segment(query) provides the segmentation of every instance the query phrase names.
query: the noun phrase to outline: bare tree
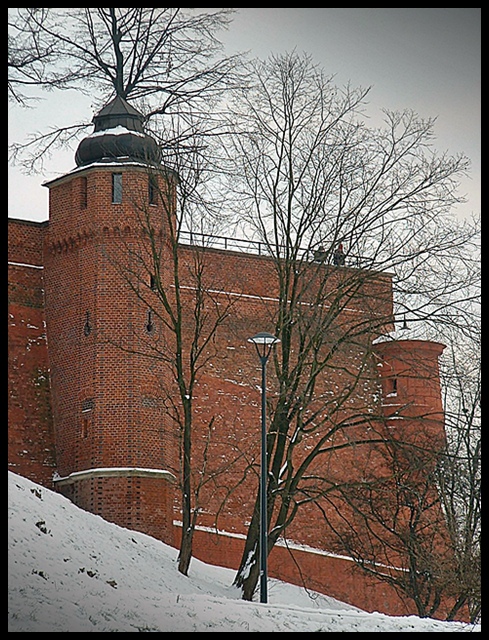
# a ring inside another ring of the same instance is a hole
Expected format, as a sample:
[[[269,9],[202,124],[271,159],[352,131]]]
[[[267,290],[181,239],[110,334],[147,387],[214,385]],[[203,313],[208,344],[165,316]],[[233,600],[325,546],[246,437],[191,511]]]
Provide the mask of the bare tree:
[[[458,201],[457,180],[468,168],[467,158],[439,156],[429,147],[433,137],[433,120],[422,120],[413,113],[385,113],[384,127],[371,131],[360,118],[368,90],[338,89],[308,58],[293,54],[276,57],[255,66],[256,83],[252,90],[239,95],[236,102],[234,150],[239,167],[235,173],[236,204],[246,232],[265,244],[274,261],[279,293],[274,319],[276,335],[281,338],[280,353],[273,358],[277,383],[270,403],[268,509],[269,551],[301,510],[329,495],[339,483],[349,479],[325,472],[333,453],[352,446],[370,451],[373,445],[385,446],[385,436],[380,428],[381,408],[375,405],[376,377],[372,370],[371,345],[374,338],[393,328],[389,277],[405,289],[404,308],[416,308],[419,319],[451,309],[463,309],[471,295],[462,277],[453,270],[440,275],[438,296],[425,305],[432,282],[418,279],[420,265],[440,263],[468,239],[449,223],[450,208]],[[236,582],[246,599],[252,599],[258,576],[258,505],[256,501]],[[342,379],[335,389],[324,383],[329,371]],[[345,267],[336,268],[335,252],[342,244]]]
[[[429,449],[408,443],[407,438],[399,439],[391,433],[381,451],[384,461],[383,470],[358,483],[349,483],[336,489],[343,499],[339,502],[333,499],[328,503],[338,514],[338,523],[334,524],[324,508],[323,513],[336,535],[336,549],[348,554],[362,571],[393,587],[402,599],[408,599],[415,604],[418,615],[422,617],[433,616],[439,613],[440,608],[451,594],[447,584],[447,576],[453,563],[453,555],[437,490],[435,469],[441,456],[435,447]]]
[[[401,597],[413,601],[420,617],[437,615],[453,621],[458,615],[476,622],[480,615],[481,554],[480,549],[481,514],[480,491],[480,363],[474,362],[463,368],[453,347],[450,354],[451,366],[445,364],[443,376],[447,395],[445,406],[446,441],[443,446],[434,446],[434,438],[430,437],[425,443],[414,441],[415,431],[424,428],[425,422],[417,420],[416,430],[390,431],[382,450],[383,464],[379,472],[360,482],[336,487],[342,498],[340,510],[332,492],[328,504],[339,516],[335,526],[324,507],[319,506],[325,519],[334,527],[337,538],[336,550],[348,554],[364,572],[393,587]]]
[[[48,17],[48,9],[20,9],[15,13],[9,13],[8,22],[9,29],[8,34],[8,96],[10,100],[22,106],[26,106],[33,97],[27,94],[34,87],[43,87],[48,88],[51,84],[51,79],[48,72],[48,68],[53,62],[57,52],[55,44],[51,39],[42,37],[38,25],[43,25]],[[28,20],[32,12],[36,12],[36,18],[35,23]]]
[[[130,100],[147,116],[147,126],[157,128],[163,114],[179,115],[183,121],[199,111],[211,114],[210,103],[221,99],[223,90],[237,82],[236,64],[238,57],[219,57],[221,45],[215,34],[229,23],[232,13],[231,9],[218,9],[209,13],[199,13],[196,9],[164,8],[71,8],[67,9],[15,9],[9,17],[9,65],[14,72],[9,87],[18,86],[22,83],[54,90],[74,89],[86,95],[94,95],[101,106],[114,94]],[[54,144],[67,144],[78,138],[87,122],[61,129],[56,123],[52,130],[35,135],[28,142],[12,145],[12,158],[31,170],[36,169]]]
[[[199,417],[196,422],[194,400],[201,373],[218,357],[214,342],[219,328],[231,314],[234,301],[215,289],[220,287],[214,275],[208,269],[205,247],[181,244],[181,231],[191,227],[195,217],[208,231],[215,225],[214,207],[219,209],[218,189],[213,190],[213,201],[204,198],[211,161],[207,162],[202,151],[203,141],[195,136],[192,143],[187,139],[186,152],[166,155],[167,165],[148,167],[142,185],[125,194],[133,204],[137,234],[128,241],[122,237],[107,257],[147,313],[146,331],[142,338],[139,328],[123,340],[106,335],[100,338],[129,353],[136,354],[153,363],[166,416],[170,417],[174,429],[167,429],[169,434],[177,434],[178,459],[173,470],[179,481],[182,524],[182,533],[179,554],[179,571],[187,576],[192,556],[193,536],[202,506],[200,495],[203,488],[233,464],[233,458],[218,464],[208,458],[213,432],[214,416],[212,410],[206,423]],[[195,439],[198,443],[197,452],[194,447]]]
[[[468,606],[471,622],[480,619],[481,607],[481,417],[480,413],[481,393],[481,377],[480,348],[476,341],[467,342],[462,346],[459,341],[457,349],[451,348],[443,371],[446,393],[447,444],[445,453],[437,470],[437,485],[453,550],[453,560],[446,577],[455,602],[448,619],[452,619],[463,606]]]

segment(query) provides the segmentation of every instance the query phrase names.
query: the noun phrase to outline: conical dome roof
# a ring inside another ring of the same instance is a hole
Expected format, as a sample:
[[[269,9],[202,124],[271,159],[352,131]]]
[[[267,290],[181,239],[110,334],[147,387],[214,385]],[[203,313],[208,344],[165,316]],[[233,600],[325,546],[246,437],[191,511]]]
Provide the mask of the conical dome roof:
[[[161,155],[156,141],[150,136],[144,133],[143,126],[144,116],[120,96],[116,96],[93,118],[94,132],[81,141],[76,152],[75,159],[77,166],[83,166],[94,163],[114,161],[121,162],[141,162],[152,165],[159,164]]]

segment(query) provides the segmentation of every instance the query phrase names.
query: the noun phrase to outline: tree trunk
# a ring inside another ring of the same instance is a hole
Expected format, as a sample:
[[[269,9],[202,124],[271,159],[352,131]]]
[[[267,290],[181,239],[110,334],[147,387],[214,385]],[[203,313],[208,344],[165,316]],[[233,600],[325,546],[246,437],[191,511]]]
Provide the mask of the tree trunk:
[[[182,496],[182,536],[179,554],[179,562],[178,569],[182,574],[187,575],[192,555],[192,548],[194,527],[191,518],[192,505],[191,500],[191,408],[190,401],[184,389],[182,393],[183,398],[184,416],[183,451]],[[183,376],[179,375],[182,381]],[[179,372],[182,370],[180,366]]]
[[[244,600],[251,601],[256,588],[259,576],[259,497],[256,500],[252,519],[249,527],[240,565],[234,581],[234,585],[242,589],[242,596]]]
[[[260,488],[256,496],[252,519],[249,527],[240,565],[234,581],[234,585],[242,589],[242,599],[251,601],[260,576],[260,517],[261,511]],[[268,432],[267,436],[268,468],[270,467],[270,452],[274,449],[272,468],[277,462],[282,463],[285,439],[277,445],[275,439],[278,432],[280,437],[280,430],[272,427],[272,432]],[[275,499],[271,487],[271,477],[268,473],[267,490],[267,533],[270,529],[270,525],[275,503]],[[278,536],[272,539],[267,535],[267,557],[273,547]],[[280,408],[275,415],[275,421],[278,415],[282,415]],[[272,480],[272,486],[276,486],[276,480]],[[276,467],[280,468],[281,464]]]
[[[179,554],[178,561],[179,559],[178,568],[179,572],[187,576],[192,556],[192,552],[193,534],[194,530],[191,526],[186,529],[184,528],[182,531],[182,539]]]

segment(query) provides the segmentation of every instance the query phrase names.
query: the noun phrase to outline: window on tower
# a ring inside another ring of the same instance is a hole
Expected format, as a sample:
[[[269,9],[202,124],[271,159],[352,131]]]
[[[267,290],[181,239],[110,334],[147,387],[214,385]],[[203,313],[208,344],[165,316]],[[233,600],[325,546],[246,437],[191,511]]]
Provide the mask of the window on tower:
[[[112,203],[117,204],[122,202],[122,173],[112,173]]]
[[[146,329],[147,333],[151,334],[154,333],[155,329],[155,325],[153,321],[152,312],[151,310],[148,310],[147,316]]]
[[[157,204],[157,193],[158,189],[157,180],[156,176],[152,174],[149,175],[148,190],[148,196],[149,204]]]
[[[388,383],[387,394],[388,397],[392,396],[396,396],[398,392],[398,379],[395,377],[388,379]]]
[[[81,437],[83,438],[87,438],[89,434],[90,423],[90,419],[88,418],[84,418],[82,419],[81,432]]]
[[[87,177],[81,177],[80,192],[80,205],[82,209],[87,208]]]

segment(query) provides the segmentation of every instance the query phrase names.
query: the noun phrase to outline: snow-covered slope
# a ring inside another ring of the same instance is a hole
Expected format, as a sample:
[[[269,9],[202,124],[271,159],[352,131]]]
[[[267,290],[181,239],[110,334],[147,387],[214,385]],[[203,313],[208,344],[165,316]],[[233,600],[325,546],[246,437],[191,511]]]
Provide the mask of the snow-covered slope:
[[[270,604],[244,602],[236,589],[232,587],[233,571],[192,560],[189,577],[179,574],[176,563],[177,551],[151,537],[116,526],[78,508],[65,498],[9,471],[9,632],[191,632],[214,631],[241,632],[314,632],[320,631],[359,632],[441,632],[480,631],[480,627],[409,617],[391,617],[380,614],[369,614],[322,595],[310,594],[298,587],[271,580],[269,592]]]

